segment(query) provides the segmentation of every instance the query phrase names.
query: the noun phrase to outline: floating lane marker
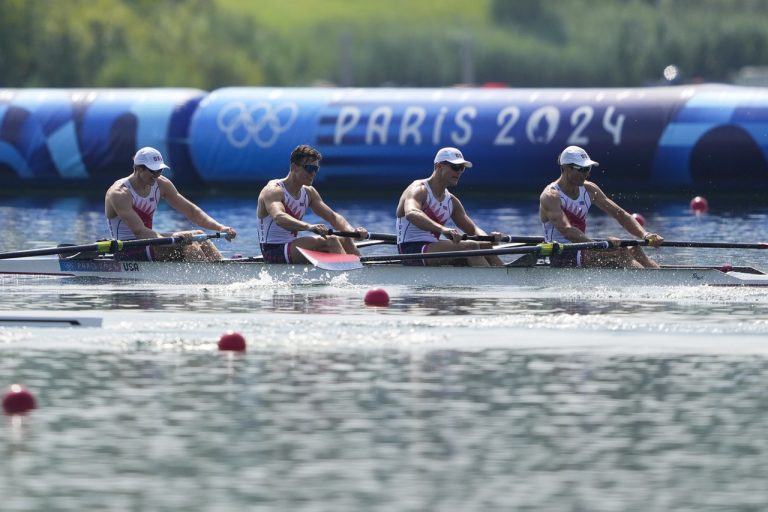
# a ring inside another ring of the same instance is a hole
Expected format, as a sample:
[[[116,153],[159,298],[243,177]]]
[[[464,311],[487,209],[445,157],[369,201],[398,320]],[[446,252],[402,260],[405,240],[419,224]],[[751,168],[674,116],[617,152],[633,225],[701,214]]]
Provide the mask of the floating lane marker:
[[[389,296],[385,289],[379,288],[374,288],[367,291],[364,297],[364,301],[367,306],[385,307],[389,305],[390,300]]]
[[[35,408],[36,408],[36,400],[33,394],[23,386],[16,384],[11,384],[2,397],[2,404],[4,412],[9,415],[24,414]]]
[[[234,351],[241,352],[246,350],[246,341],[243,335],[237,332],[229,331],[220,336],[218,343],[218,348],[222,351]]]

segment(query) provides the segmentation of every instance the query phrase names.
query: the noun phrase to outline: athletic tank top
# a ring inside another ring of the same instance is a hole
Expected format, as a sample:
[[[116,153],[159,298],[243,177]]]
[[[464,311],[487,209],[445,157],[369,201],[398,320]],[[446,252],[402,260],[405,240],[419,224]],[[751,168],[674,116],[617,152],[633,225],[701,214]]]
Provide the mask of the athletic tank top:
[[[559,192],[561,207],[572,226],[577,228],[586,234],[587,220],[587,213],[591,205],[591,199],[585,187],[581,186],[578,191],[578,197],[574,199],[565,194],[556,182],[549,185]],[[562,235],[554,226],[551,222],[548,221],[543,223],[545,242],[556,242],[569,243],[569,240]]]
[[[153,225],[153,218],[156,211],[160,195],[158,184],[155,181],[146,197],[140,195],[136,192],[128,178],[123,178],[120,185],[128,189],[132,197],[132,205],[133,209],[139,216],[144,226],[151,230]],[[125,240],[135,239],[137,237],[124,222],[122,218],[118,216],[108,220],[108,225],[112,239]]]
[[[449,191],[445,190],[445,196],[442,201],[438,201],[434,195],[426,179],[420,180],[425,186],[427,193],[427,199],[421,206],[425,214],[431,219],[437,223],[445,225],[451,217],[453,212],[453,196]],[[439,239],[441,233],[433,233],[419,228],[403,217],[396,218],[397,244],[412,242],[433,242]]]
[[[293,231],[289,231],[277,225],[271,216],[268,215],[263,218],[257,219],[257,228],[260,244],[276,244],[292,242],[297,236],[297,232]],[[306,212],[308,205],[308,197],[306,188],[302,185],[298,199],[293,197],[286,189],[282,179],[276,182],[283,190],[283,198],[282,202],[286,212],[295,219],[302,220]]]

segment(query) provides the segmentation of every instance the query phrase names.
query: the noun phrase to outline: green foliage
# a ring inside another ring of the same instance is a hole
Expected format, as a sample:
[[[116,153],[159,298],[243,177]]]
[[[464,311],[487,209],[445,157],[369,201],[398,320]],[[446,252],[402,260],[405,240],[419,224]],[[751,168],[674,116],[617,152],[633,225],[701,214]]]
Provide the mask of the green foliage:
[[[660,82],[665,65],[676,64],[685,78],[725,81],[744,65],[768,65],[768,3],[761,0],[513,0],[390,0],[386,2],[335,0],[100,0],[0,0],[0,87],[197,87],[209,90],[224,86],[251,85],[290,86],[329,83],[359,86],[401,85],[414,86],[446,86],[472,79],[475,83],[504,82],[514,86],[633,86]]]

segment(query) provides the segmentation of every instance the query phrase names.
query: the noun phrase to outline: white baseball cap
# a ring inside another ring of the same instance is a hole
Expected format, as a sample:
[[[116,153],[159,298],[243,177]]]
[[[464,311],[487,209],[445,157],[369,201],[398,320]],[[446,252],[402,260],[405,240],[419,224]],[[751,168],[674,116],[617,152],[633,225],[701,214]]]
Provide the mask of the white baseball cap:
[[[135,155],[133,159],[134,165],[142,165],[154,171],[157,171],[163,169],[170,169],[164,162],[163,157],[159,151],[151,147],[142,147]]]
[[[434,163],[448,162],[454,164],[463,164],[465,167],[470,168],[472,167],[472,163],[465,160],[460,150],[452,147],[444,147],[438,151],[435,157]]]
[[[564,149],[560,155],[558,160],[560,165],[574,164],[580,167],[599,166],[598,162],[591,160],[585,150],[577,146],[569,146]]]

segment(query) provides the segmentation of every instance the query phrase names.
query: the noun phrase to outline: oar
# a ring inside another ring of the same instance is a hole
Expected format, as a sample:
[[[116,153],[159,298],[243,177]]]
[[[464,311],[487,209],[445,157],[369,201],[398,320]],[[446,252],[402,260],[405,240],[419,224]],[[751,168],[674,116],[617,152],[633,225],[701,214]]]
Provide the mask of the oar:
[[[517,236],[505,235],[500,238],[500,242],[507,243],[516,243],[535,244],[544,243],[544,237],[528,236]],[[485,241],[492,242],[496,239],[491,235],[468,235],[464,234],[461,240]]]
[[[663,241],[660,246],[673,247],[705,248],[744,249],[768,249],[768,242],[754,243],[733,243],[711,242],[683,241]],[[503,243],[513,243],[540,244],[544,242],[544,238],[535,236],[521,236],[503,235],[499,241]],[[378,240],[384,242],[395,243],[397,239],[396,235],[383,233],[369,233],[366,240]],[[646,246],[650,245],[647,240],[622,239],[618,240],[621,247],[642,246]],[[495,238],[491,235],[465,235],[462,236],[462,240],[484,241],[493,242]],[[353,231],[341,231],[329,230],[329,233],[336,236],[358,238],[358,233]],[[603,241],[603,239],[598,239],[595,241]]]
[[[659,245],[666,247],[705,248],[744,249],[768,249],[768,242],[752,243],[696,242],[698,241],[664,241]],[[535,236],[521,236],[503,235],[499,241],[503,243],[513,243],[540,244],[544,242],[544,238]],[[379,240],[394,244],[398,238],[393,234],[378,233],[369,233],[368,240]],[[646,240],[620,239],[618,244],[622,247],[641,246],[647,246],[652,245]],[[495,238],[491,235],[468,235],[464,234],[461,240],[467,240],[493,242]],[[358,234],[355,232],[330,230],[329,233],[338,236],[358,238]],[[603,239],[598,239],[595,241],[603,241]]]
[[[385,244],[391,244],[392,242],[385,240],[375,239],[373,240],[366,240],[358,242],[355,242],[355,245],[358,249],[373,246]]]
[[[545,242],[543,237],[525,236],[512,236],[506,235],[501,237],[499,241],[503,243],[517,243],[536,244]],[[393,234],[379,233],[369,233],[366,240],[378,240],[393,243],[397,242],[397,236]],[[496,241],[492,235],[470,235],[464,234],[461,240],[486,241],[491,242]],[[329,230],[329,235],[333,235],[343,237],[347,237],[358,238],[358,233],[353,231],[341,231]]]
[[[659,245],[666,247],[709,248],[738,249],[768,249],[768,242],[752,243],[735,243],[713,242],[681,241],[664,241]],[[542,243],[545,240],[541,237],[527,236],[502,236],[500,242],[516,242],[534,244]],[[651,244],[646,240],[624,239],[618,239],[620,247],[643,246],[650,246]],[[489,235],[466,235],[462,238],[466,240],[487,241],[493,241],[493,237]],[[602,241],[605,239],[598,239],[595,241]]]
[[[663,247],[676,247],[699,248],[711,248],[734,249],[768,249],[768,243],[764,242],[758,243],[735,243],[713,242],[681,241],[665,241],[659,245]],[[621,247],[640,246],[647,246],[651,244],[646,240],[633,240],[619,240]]]
[[[74,245],[0,253],[0,259],[6,259],[48,255],[65,254],[96,251],[100,254],[113,253],[136,247],[142,247],[158,245],[172,245],[185,242],[183,237],[160,237],[162,238],[141,239],[124,241],[118,240],[106,240],[84,245]],[[226,235],[225,233],[214,233],[212,234],[200,234],[191,236],[191,241],[201,241],[213,238],[220,238]]]
[[[607,249],[611,245],[606,241],[566,244],[554,243],[542,244],[534,246],[518,247],[511,247],[471,250],[447,251],[413,254],[379,255],[361,257],[351,254],[344,254],[328,253],[297,248],[314,266],[327,270],[335,270],[339,271],[363,268],[363,262],[392,262],[441,258],[453,259],[480,256],[533,253],[542,256],[557,254],[568,251],[592,249]]]
[[[397,239],[396,235],[392,234],[380,233],[370,233],[363,239],[368,240],[378,240],[384,242],[390,242],[394,243]],[[360,238],[358,232],[354,231],[338,231],[333,229],[329,229],[328,235],[332,235],[341,237],[356,238]]]

